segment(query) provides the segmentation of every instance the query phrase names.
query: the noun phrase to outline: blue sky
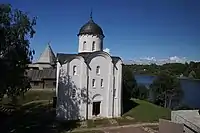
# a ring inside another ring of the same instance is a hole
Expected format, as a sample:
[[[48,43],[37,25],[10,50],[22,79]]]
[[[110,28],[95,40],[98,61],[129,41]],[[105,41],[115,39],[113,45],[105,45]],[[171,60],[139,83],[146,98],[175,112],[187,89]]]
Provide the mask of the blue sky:
[[[44,49],[48,42],[51,41],[51,45],[55,52],[76,53],[78,49],[78,41],[77,34],[81,26],[89,20],[90,11],[93,7],[93,20],[100,25],[104,31],[105,36],[104,44],[104,48],[109,48],[112,55],[117,55],[125,59],[132,59],[152,57],[159,58],[167,58],[175,56],[179,58],[185,57],[190,60],[200,60],[200,0],[116,0],[118,1],[110,0],[48,0],[50,1],[42,0],[3,0],[3,3],[10,3],[13,7],[29,12],[30,15],[38,17],[37,22],[35,38],[31,40],[31,46],[36,50],[36,54],[35,58],[37,58]]]

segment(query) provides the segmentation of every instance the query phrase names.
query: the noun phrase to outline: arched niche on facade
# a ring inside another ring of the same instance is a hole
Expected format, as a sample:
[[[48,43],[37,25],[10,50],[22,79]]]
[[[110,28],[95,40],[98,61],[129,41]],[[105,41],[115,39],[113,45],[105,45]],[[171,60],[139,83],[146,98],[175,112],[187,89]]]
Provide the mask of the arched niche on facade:
[[[96,51],[98,52],[94,52],[88,56],[86,60],[87,64],[90,64],[91,60],[96,57],[98,56],[102,56],[103,57],[107,60],[111,62],[112,62],[112,60],[110,56],[107,52],[101,51]]]
[[[85,61],[83,57],[78,55],[73,55],[75,56],[72,56],[63,63],[68,63],[72,61],[73,59],[77,59],[81,61],[81,62],[85,62]]]
[[[102,101],[103,99],[103,98],[100,94],[96,94],[92,97],[92,101],[95,102]]]

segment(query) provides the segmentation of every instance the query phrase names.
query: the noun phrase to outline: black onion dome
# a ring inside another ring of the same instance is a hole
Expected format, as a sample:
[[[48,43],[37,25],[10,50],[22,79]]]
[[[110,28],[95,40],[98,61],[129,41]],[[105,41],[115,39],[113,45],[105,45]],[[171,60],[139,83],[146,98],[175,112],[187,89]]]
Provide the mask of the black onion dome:
[[[104,37],[103,31],[100,26],[93,21],[92,18],[87,22],[87,23],[83,25],[79,31],[78,37],[80,35],[90,34],[88,35],[102,35]]]

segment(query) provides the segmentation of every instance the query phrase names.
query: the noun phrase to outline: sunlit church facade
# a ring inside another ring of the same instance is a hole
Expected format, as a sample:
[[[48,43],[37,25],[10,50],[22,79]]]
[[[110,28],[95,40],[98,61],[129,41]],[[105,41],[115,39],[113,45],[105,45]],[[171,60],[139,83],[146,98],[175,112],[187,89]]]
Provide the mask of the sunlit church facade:
[[[120,57],[112,56],[106,52],[103,51],[103,43],[104,35],[103,31],[100,26],[95,23],[91,17],[89,21],[84,25],[80,28],[78,35],[78,54],[73,54],[57,53],[57,60],[56,89],[57,103],[56,114],[58,119],[72,120],[83,119],[90,119],[98,117],[105,117],[109,118],[116,117],[120,117],[122,112],[122,61]]]

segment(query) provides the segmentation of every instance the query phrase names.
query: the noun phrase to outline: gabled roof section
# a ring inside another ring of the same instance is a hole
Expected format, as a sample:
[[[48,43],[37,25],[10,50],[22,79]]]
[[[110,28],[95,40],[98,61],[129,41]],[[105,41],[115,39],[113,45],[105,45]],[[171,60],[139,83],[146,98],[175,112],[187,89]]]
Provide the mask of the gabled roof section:
[[[121,61],[121,58],[116,56],[111,56],[113,64],[114,63],[115,65],[120,59]]]
[[[61,53],[57,53],[57,57],[58,61],[62,64],[64,64],[64,62],[68,59],[73,56],[76,56],[78,54],[69,54]]]
[[[86,60],[88,57],[89,56],[93,53],[90,52],[88,53],[84,53],[72,54],[58,53],[57,54],[58,61],[62,64],[64,64],[65,61],[70,58],[74,56],[81,56]],[[120,60],[121,60],[121,58],[116,56],[111,56],[112,61],[115,65],[117,61]]]
[[[49,64],[54,64],[55,62],[55,58],[56,60],[55,55],[49,43],[48,43],[45,49],[38,60],[37,61],[36,63]]]

